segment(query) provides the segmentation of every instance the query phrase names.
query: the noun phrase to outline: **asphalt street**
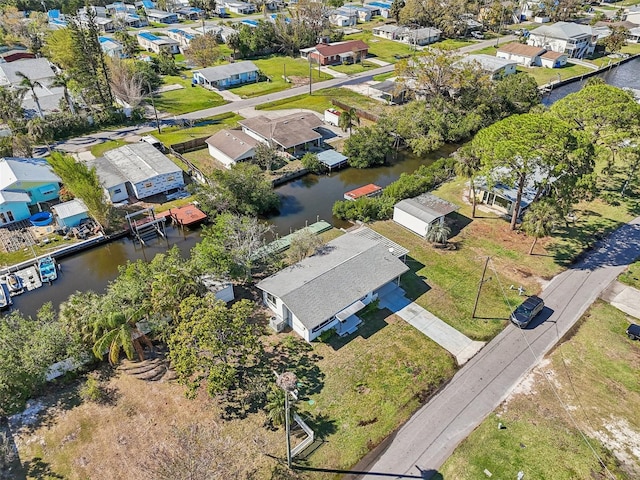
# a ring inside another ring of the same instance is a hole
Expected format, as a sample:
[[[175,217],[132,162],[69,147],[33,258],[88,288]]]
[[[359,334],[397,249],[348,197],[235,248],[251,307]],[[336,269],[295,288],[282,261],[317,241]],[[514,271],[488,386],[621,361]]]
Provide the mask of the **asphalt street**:
[[[366,473],[352,478],[372,480],[382,478],[429,478],[435,474],[459,443],[471,433],[509,394],[520,381],[578,320],[606,287],[639,255],[640,233],[640,216],[601,242],[580,262],[554,278],[539,295],[545,300],[545,310],[525,331],[509,325],[457,373],[449,384],[405,423],[382,450],[353,469]]]

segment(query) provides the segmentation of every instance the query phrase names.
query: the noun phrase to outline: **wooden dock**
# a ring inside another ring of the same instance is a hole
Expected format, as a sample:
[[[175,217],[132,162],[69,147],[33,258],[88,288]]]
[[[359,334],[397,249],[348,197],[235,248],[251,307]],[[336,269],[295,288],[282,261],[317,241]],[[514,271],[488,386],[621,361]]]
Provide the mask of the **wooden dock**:
[[[290,234],[277,239],[274,241],[265,245],[256,251],[252,257],[254,259],[259,259],[274,253],[279,253],[286,250],[290,247],[292,239],[300,232],[308,231],[316,235],[333,228],[332,225],[325,221],[318,221],[299,230]]]
[[[25,291],[31,291],[41,287],[42,283],[37,269],[35,266],[31,266],[17,271],[14,273],[22,280]]]

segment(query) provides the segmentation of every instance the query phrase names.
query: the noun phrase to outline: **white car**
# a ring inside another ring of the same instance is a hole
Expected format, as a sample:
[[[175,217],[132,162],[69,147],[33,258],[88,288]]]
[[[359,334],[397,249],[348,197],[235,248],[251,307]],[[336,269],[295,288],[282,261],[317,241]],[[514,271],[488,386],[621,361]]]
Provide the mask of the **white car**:
[[[471,34],[471,36],[477,39],[484,39],[484,35],[480,32],[476,31],[472,31]]]

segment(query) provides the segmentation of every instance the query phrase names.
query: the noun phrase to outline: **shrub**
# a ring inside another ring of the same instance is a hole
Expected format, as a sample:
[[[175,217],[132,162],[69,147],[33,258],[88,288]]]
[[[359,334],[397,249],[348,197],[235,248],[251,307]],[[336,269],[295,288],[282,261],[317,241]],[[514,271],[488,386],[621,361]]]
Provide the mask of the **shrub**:
[[[85,401],[100,403],[105,399],[106,395],[103,389],[98,380],[95,376],[91,375],[87,379],[85,383],[81,388],[79,393],[81,398]]]

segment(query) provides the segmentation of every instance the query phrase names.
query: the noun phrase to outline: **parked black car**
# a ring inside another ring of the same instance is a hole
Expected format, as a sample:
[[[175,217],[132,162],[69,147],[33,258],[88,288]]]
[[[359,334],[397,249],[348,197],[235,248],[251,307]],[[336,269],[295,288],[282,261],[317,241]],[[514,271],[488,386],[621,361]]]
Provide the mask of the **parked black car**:
[[[627,329],[626,332],[628,336],[631,340],[640,340],[640,325],[635,324],[631,324]]]
[[[530,296],[519,306],[513,311],[510,317],[511,322],[520,328],[524,328],[544,309],[544,301],[540,298],[536,296]]]

